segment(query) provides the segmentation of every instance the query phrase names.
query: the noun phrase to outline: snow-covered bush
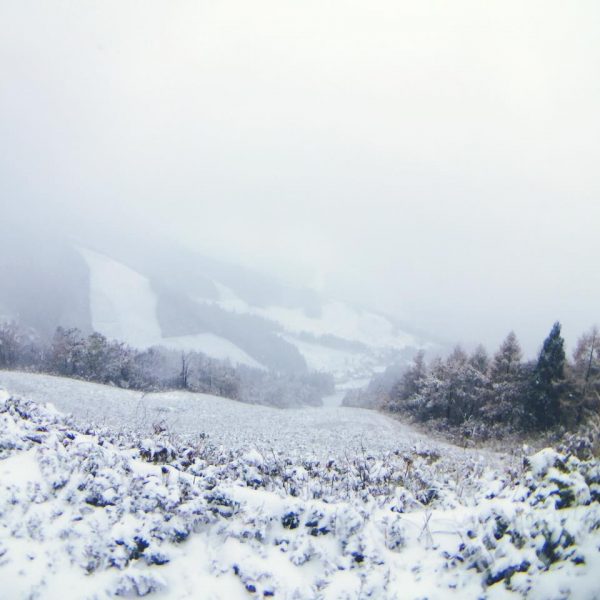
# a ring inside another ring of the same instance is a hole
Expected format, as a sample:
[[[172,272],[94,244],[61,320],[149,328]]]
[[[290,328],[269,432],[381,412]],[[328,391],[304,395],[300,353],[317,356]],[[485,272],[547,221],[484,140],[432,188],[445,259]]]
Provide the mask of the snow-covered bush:
[[[212,445],[206,436],[195,442],[162,430],[148,436],[99,429],[83,430],[47,407],[5,396],[0,399],[0,577],[6,597],[70,598],[126,596],[202,597],[205,592],[215,598],[336,598],[493,597],[501,594],[537,598],[595,598],[600,524],[600,468],[596,460],[583,460],[548,449],[527,458],[524,467],[510,469],[477,460],[473,454],[448,452],[426,445],[384,454],[367,451],[327,460],[303,459],[275,448],[271,453],[252,448],[223,448]]]

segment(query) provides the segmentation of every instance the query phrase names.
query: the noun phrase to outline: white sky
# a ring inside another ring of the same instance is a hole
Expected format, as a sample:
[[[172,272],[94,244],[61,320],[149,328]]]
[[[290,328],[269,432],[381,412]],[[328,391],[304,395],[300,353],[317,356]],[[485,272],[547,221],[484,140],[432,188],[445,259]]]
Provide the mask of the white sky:
[[[205,252],[259,267],[389,311],[447,338],[495,345],[513,328],[532,353],[558,318],[571,339],[599,319],[600,293],[600,3],[591,1],[271,0],[97,0],[1,0],[0,9],[0,207],[21,207],[30,219],[35,213],[48,228],[64,223],[79,228],[95,219],[163,232]]]

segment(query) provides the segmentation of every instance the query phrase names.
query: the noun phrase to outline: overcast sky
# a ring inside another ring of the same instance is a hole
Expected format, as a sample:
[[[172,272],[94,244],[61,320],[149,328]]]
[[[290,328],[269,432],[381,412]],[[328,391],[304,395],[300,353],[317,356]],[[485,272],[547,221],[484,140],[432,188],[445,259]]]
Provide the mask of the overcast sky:
[[[529,352],[534,352],[556,319],[562,320],[567,336],[573,338],[600,318],[600,2],[587,1],[267,0],[71,0],[1,0],[0,5],[0,202],[52,227],[120,223],[173,237],[206,253],[272,271],[288,279],[389,311],[446,338],[495,345],[514,328]]]

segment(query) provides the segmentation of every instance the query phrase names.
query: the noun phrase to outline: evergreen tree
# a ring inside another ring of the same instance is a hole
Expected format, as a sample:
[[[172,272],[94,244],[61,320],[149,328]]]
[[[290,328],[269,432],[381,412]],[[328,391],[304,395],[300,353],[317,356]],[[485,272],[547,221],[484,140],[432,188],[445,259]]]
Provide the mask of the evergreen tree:
[[[534,370],[531,385],[531,392],[529,400],[528,413],[532,420],[531,426],[538,429],[547,429],[557,424],[560,419],[560,408],[561,396],[566,392],[565,371],[565,364],[566,360],[564,348],[564,341],[561,335],[561,323],[556,322],[544,343]]]
[[[524,371],[521,361],[521,348],[514,332],[510,332],[507,336],[494,356],[490,368],[490,390],[482,411],[482,417],[489,425],[494,426],[502,424],[520,424],[522,420],[523,399],[526,395]]]
[[[600,405],[600,334],[594,326],[590,331],[580,337],[573,353],[573,361],[572,372],[576,394],[575,419],[576,423],[581,422],[585,411],[597,412]]]
[[[477,416],[486,393],[488,382],[487,375],[473,365],[462,348],[458,345],[445,361],[439,361],[434,364],[428,375],[424,378],[416,404],[418,408],[418,414],[421,419],[435,418],[444,420],[448,425],[457,426],[472,418]],[[481,355],[475,363],[481,365]]]
[[[423,382],[427,374],[427,370],[425,362],[425,353],[421,349],[415,356],[412,363],[404,372],[397,383],[393,386],[389,393],[389,397],[386,402],[386,406],[387,410],[397,412],[407,408],[407,402],[412,399],[420,393]]]
[[[489,367],[489,357],[485,348],[483,345],[479,344],[472,353],[469,357],[469,364],[480,373],[485,375],[488,371]]]
[[[494,356],[491,367],[491,379],[496,382],[508,379],[518,371],[520,366],[522,354],[520,346],[515,333],[511,331],[502,343],[499,350]]]

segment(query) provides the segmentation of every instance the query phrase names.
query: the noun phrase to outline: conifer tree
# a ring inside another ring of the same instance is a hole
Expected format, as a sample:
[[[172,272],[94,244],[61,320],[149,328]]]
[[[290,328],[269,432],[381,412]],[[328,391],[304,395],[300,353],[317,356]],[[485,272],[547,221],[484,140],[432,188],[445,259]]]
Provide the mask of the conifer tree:
[[[426,368],[424,356],[424,351],[420,350],[414,357],[412,365],[405,372],[401,379],[400,389],[398,392],[399,400],[402,401],[406,400],[419,393],[421,383],[426,375]]]
[[[585,411],[597,412],[600,402],[600,335],[597,328],[593,327],[590,331],[580,337],[573,353],[573,362],[572,371],[576,392],[575,422],[580,423]]]
[[[532,378],[528,412],[532,419],[531,426],[538,429],[546,429],[557,424],[560,419],[560,403],[561,397],[565,391],[565,364],[566,360],[564,348],[564,340],[561,335],[561,323],[555,322],[550,333],[544,342]]]
[[[489,367],[489,358],[484,346],[480,344],[475,349],[469,357],[469,364],[481,374],[487,374]]]
[[[515,333],[511,331],[502,343],[497,353],[494,355],[491,367],[491,376],[494,381],[502,381],[508,379],[517,372],[520,366],[522,354],[520,346]]]
[[[521,361],[521,348],[514,332],[510,332],[507,336],[494,356],[490,368],[490,384],[491,388],[482,411],[482,416],[487,423],[492,426],[497,426],[501,424],[520,424],[522,420],[522,411],[524,392],[524,376]]]

